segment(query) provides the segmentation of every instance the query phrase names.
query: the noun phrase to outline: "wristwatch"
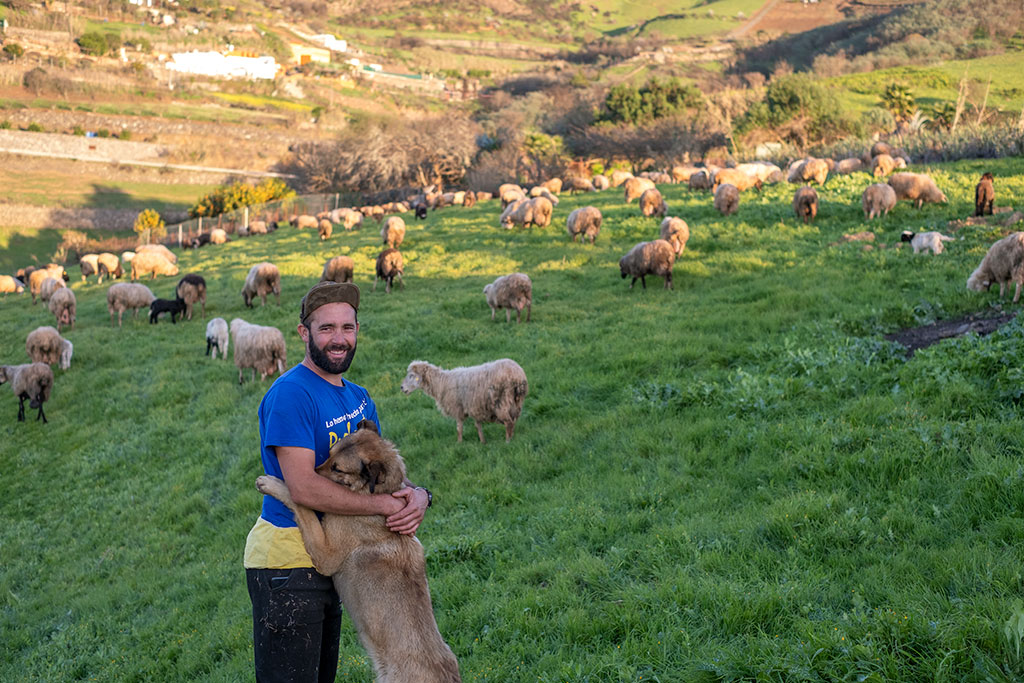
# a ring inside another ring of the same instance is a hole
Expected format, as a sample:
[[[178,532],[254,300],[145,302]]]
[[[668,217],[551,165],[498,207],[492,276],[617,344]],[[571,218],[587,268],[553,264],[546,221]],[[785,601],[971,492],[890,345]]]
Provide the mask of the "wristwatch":
[[[428,499],[427,509],[432,506],[432,500],[433,496],[431,491],[425,487],[420,486],[416,486],[415,488],[426,492]]]

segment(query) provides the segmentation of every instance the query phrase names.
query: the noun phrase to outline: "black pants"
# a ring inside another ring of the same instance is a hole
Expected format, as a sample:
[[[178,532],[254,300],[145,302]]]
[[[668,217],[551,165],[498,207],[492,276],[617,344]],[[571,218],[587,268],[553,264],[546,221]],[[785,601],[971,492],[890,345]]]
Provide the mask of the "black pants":
[[[291,569],[246,569],[247,585],[252,604],[256,680],[260,683],[333,683],[337,672],[341,615],[341,604],[331,579],[310,568]]]

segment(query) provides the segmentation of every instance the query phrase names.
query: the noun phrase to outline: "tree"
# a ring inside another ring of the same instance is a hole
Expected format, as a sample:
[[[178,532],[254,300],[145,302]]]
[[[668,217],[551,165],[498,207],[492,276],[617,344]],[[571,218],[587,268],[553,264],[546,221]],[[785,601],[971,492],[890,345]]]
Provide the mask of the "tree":
[[[907,87],[894,83],[890,83],[886,88],[881,97],[881,105],[891,113],[898,124],[909,120],[917,108],[915,100],[910,91]]]
[[[20,58],[24,53],[23,47],[17,43],[9,42],[3,45],[3,52],[12,60]]]
[[[640,124],[671,116],[700,106],[703,100],[700,91],[692,85],[683,85],[676,77],[663,81],[653,77],[643,86],[638,88],[625,84],[614,86],[608,92],[600,120],[615,123]]]
[[[139,235],[140,243],[149,243],[157,241],[164,237],[166,233],[165,228],[165,223],[157,211],[150,209],[146,209],[138,214],[133,226],[133,230]]]
[[[94,56],[102,56],[108,51],[109,47],[105,34],[96,31],[92,31],[84,34],[78,38],[77,42],[81,50],[85,53]]]
[[[950,101],[946,101],[936,104],[932,109],[932,120],[938,125],[948,131],[952,129],[957,113],[957,108],[956,104]]]
[[[294,191],[281,180],[274,178],[268,178],[258,185],[252,185],[248,183],[239,181],[229,185],[222,185],[209,194],[203,197],[189,209],[189,217],[214,217],[247,206],[257,205],[294,196]]]

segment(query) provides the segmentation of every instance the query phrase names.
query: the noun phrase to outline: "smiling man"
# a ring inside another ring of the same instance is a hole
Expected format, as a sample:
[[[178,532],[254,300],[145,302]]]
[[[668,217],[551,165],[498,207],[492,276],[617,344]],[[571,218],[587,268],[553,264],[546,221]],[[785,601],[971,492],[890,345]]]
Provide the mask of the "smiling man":
[[[322,282],[312,287],[302,300],[298,333],[307,346],[303,361],[277,379],[262,400],[258,411],[262,461],[265,473],[284,479],[295,503],[323,512],[358,515],[385,515],[388,528],[397,533],[414,534],[430,502],[430,492],[406,482],[406,487],[390,495],[360,495],[317,474],[314,469],[328,458],[330,447],[366,418],[379,425],[375,406],[366,389],[343,378],[355,355],[357,346],[359,289],[351,283]],[[253,612],[255,669],[257,681],[335,681],[342,609],[331,579],[314,570],[291,511],[271,496],[264,496],[261,515],[247,537],[244,560]]]

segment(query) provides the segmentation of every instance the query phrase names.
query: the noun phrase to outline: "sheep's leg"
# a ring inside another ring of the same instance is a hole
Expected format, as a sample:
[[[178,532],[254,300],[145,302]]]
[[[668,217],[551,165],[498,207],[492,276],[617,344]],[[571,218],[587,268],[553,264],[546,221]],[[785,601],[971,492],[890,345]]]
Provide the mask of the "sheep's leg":
[[[1013,303],[1017,303],[1019,301],[1021,292],[1021,282],[1017,280],[1016,284],[1015,295],[1012,301]]]
[[[479,438],[481,443],[485,443],[485,440],[482,428],[482,423],[478,420],[474,420],[477,428]]]
[[[42,400],[39,400],[39,404],[37,416],[37,422],[41,418],[43,423],[45,424],[49,423],[45,415],[43,405],[44,405]]]
[[[532,304],[528,304],[526,308],[527,310],[527,317],[526,322],[530,322],[532,306]]]
[[[457,443],[462,442],[463,438],[463,421],[461,418],[457,420]]]
[[[671,272],[666,275],[665,280],[665,288],[670,290],[673,289],[672,275]]]
[[[506,438],[507,443],[511,441],[514,431],[515,426],[515,422],[510,422],[505,424]]]
[[[492,322],[495,321],[495,317],[496,309],[493,307],[491,307],[492,315]]]
[[[506,311],[506,322],[510,324],[510,320],[511,308],[507,308]],[[518,322],[518,316],[517,318],[517,324]]]
[[[27,394],[23,392],[19,397],[19,404],[18,421],[21,422],[25,421],[25,415],[24,402],[27,397]]]
[[[377,284],[379,278],[375,276],[375,278],[373,286],[371,290],[371,291],[375,291]]]
[[[1006,283],[1001,281],[1000,286],[1000,293],[999,295],[1001,300],[1005,295]]]
[[[642,275],[640,278],[642,284],[642,288],[645,290],[646,289],[645,276]]]

